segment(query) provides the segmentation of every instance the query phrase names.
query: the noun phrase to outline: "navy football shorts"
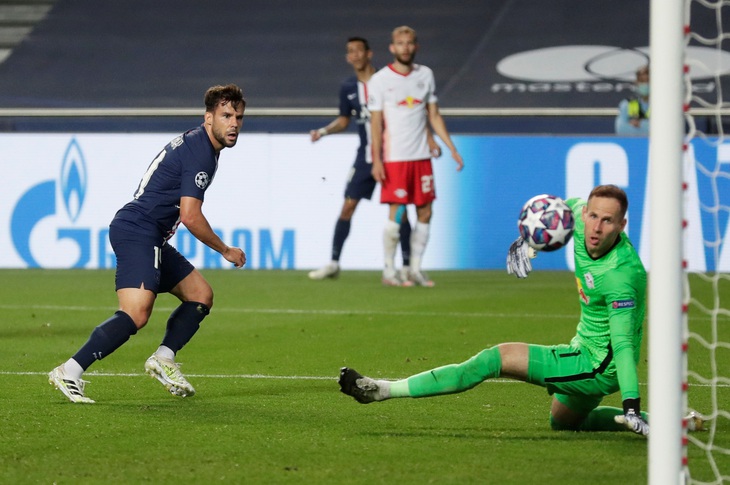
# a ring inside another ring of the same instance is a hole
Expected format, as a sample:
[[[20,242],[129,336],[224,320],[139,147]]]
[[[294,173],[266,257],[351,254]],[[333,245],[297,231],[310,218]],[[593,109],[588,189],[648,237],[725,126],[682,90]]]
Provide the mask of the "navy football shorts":
[[[372,176],[372,165],[365,162],[357,162],[351,167],[345,191],[344,197],[357,200],[364,199],[371,199],[373,193],[376,185],[376,181]]]
[[[173,247],[165,242],[161,248],[155,238],[149,237],[111,225],[109,235],[111,244],[116,256],[117,262],[115,282],[116,290],[127,288],[140,288],[143,284],[145,289],[152,291],[156,294],[168,292],[194,270],[194,266]]]

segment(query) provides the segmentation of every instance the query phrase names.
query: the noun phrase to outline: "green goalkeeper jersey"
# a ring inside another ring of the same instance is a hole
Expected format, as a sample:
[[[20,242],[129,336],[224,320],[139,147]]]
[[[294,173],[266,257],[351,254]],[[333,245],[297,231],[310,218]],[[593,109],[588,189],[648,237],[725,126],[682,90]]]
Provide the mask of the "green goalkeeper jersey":
[[[600,369],[604,375],[617,377],[622,399],[640,398],[637,370],[639,360],[646,306],[647,277],[645,269],[634,247],[626,234],[621,232],[619,240],[608,253],[594,260],[585,249],[584,223],[580,215],[586,202],[578,198],[565,201],[573,210],[575,217],[574,245],[575,275],[581,307],[581,314],[576,334],[570,343],[588,351],[596,369]]]

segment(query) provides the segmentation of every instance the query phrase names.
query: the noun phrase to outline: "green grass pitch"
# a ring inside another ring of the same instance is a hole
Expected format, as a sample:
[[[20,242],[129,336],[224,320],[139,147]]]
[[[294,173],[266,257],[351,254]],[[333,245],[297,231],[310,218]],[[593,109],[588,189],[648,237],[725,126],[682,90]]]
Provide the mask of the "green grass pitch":
[[[395,400],[365,406],[340,393],[336,380],[340,366],[349,366],[373,377],[400,378],[447,363],[462,362],[482,349],[508,340],[547,344],[567,342],[574,334],[579,309],[572,273],[535,271],[524,281],[498,271],[432,272],[436,288],[382,288],[377,272],[344,271],[337,281],[311,282],[302,271],[219,270],[203,272],[216,292],[214,308],[191,343],[177,355],[198,395],[183,399],[173,397],[155,380],[143,374],[143,363],[161,341],[167,316],[178,303],[171,295],[160,295],[150,323],[114,354],[94,364],[86,375],[88,395],[98,402],[93,405],[73,405],[47,383],[46,373],[72,355],[86,341],[92,329],[116,310],[112,271],[36,270],[1,270],[0,275],[0,423],[0,484],[215,483],[351,483],[638,484],[647,482],[647,440],[630,433],[551,432],[548,419],[550,398],[543,388],[501,379],[487,382],[466,393],[421,400]],[[709,409],[714,398],[729,409],[730,393],[727,385],[715,389],[690,380],[689,405],[701,411]],[[694,478],[714,479],[704,452],[692,445],[689,456]],[[720,419],[715,433],[696,433],[697,438],[730,448],[728,419]],[[692,343],[690,357],[692,366],[705,373],[713,365],[709,355]],[[691,326],[706,335],[711,333],[708,316],[691,311]],[[728,377],[730,351],[717,349],[714,363]],[[646,350],[640,368],[644,407],[648,409]],[[730,319],[721,316],[719,340],[730,341]],[[714,456],[723,473],[730,474],[730,456]],[[710,285],[699,285],[697,297],[711,303]],[[620,406],[620,397],[611,395],[604,403]],[[727,285],[720,288],[726,307],[730,295]]]

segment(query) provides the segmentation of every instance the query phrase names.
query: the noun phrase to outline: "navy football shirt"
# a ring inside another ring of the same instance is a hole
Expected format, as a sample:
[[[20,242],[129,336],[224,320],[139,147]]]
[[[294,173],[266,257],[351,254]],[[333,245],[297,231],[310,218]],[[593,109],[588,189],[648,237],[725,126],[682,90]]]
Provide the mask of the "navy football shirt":
[[[113,222],[134,231],[140,231],[156,239],[161,238],[166,241],[173,235],[180,222],[180,198],[187,195],[204,201],[204,193],[212,181],[217,169],[218,157],[203,125],[174,138],[155,158],[149,166],[134,194],[134,199],[117,212]]]
[[[370,142],[369,129],[370,131],[370,116],[367,107],[367,84],[358,82],[357,77],[353,76],[348,78],[341,84],[340,95],[339,116],[354,117],[357,124],[360,143],[357,153],[356,163],[362,163],[366,162],[371,163]]]

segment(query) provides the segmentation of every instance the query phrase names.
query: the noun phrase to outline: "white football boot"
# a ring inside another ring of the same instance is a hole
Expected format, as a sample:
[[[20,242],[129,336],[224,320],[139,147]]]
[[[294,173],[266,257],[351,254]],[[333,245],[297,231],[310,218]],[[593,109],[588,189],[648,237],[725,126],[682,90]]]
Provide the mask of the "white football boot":
[[[401,280],[395,269],[389,268],[391,269],[384,269],[382,279],[382,283],[384,286],[401,287],[412,287],[413,283],[409,280]]]
[[[412,283],[417,286],[428,287],[434,287],[435,283],[431,280],[428,277],[425,272],[419,271],[415,271],[411,270],[409,276],[409,278]]]
[[[308,272],[308,277],[313,280],[322,280],[328,278],[334,279],[338,277],[340,270],[340,266],[335,262],[331,262],[319,269]]]
[[[145,363],[144,368],[147,373],[161,382],[166,389],[172,394],[179,397],[187,397],[195,395],[195,390],[192,385],[188,382],[179,369],[180,364],[172,360],[166,359],[153,354]]]
[[[66,374],[63,364],[51,370],[48,376],[49,383],[55,387],[65,395],[71,402],[89,404],[95,403],[95,401],[85,396],[84,391],[85,384],[89,382],[81,379],[76,379],[72,378]]]
[[[700,431],[704,431],[705,429],[704,425],[707,420],[703,415],[695,411],[691,411],[684,419],[686,426],[687,430],[691,432]]]

